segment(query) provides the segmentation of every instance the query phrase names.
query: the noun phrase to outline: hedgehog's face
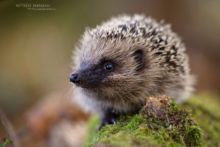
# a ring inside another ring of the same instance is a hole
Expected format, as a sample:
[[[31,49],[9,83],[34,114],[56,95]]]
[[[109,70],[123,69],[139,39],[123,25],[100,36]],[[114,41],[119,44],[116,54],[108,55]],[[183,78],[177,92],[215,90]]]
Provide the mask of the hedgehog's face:
[[[123,95],[123,93],[127,93],[129,92],[136,91],[137,85],[139,85],[143,82],[143,78],[142,73],[146,66],[146,62],[144,52],[141,47],[133,46],[129,45],[129,42],[125,41],[124,42],[115,40],[114,41],[110,40],[111,41],[101,40],[90,40],[90,42],[85,43],[81,45],[80,49],[78,49],[76,54],[74,71],[69,80],[75,84],[75,85],[88,90],[94,91],[102,95],[107,96]]]

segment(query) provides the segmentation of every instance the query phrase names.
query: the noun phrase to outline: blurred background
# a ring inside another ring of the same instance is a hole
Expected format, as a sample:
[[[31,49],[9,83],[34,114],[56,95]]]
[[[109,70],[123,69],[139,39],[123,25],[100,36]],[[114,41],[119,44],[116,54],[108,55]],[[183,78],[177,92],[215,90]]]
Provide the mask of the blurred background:
[[[66,0],[62,1],[54,0],[1,0],[0,3],[0,107],[4,112],[15,128],[19,128],[23,123],[27,123],[26,117],[30,121],[30,117],[34,117],[37,115],[26,114],[29,110],[36,111],[36,109],[48,108],[53,103],[53,107],[49,111],[61,111],[59,108],[65,107],[64,97],[68,99],[68,93],[71,93],[70,84],[68,78],[71,71],[71,59],[72,51],[79,38],[84,31],[86,26],[93,27],[115,15],[141,13],[147,16],[151,16],[157,20],[164,20],[172,25],[173,30],[181,36],[186,45],[190,60],[192,72],[197,78],[196,93],[208,93],[220,95],[220,38],[220,1],[216,0],[145,0],[113,0],[109,1],[97,0],[89,1],[77,0]],[[4,135],[2,126],[0,126],[0,137]],[[45,98],[50,100],[45,102]],[[31,109],[37,106],[34,110]]]

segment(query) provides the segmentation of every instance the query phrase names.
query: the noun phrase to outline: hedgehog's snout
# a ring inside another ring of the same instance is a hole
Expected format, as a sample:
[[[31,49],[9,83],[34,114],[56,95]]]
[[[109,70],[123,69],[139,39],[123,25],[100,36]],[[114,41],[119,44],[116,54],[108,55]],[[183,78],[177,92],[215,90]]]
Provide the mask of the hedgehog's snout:
[[[74,83],[79,83],[80,81],[80,77],[78,73],[73,73],[70,77],[70,81]]]
[[[84,88],[94,88],[100,85],[100,83],[101,85],[104,78],[105,80],[106,75],[99,69],[87,68],[89,69],[85,69],[80,71],[75,72],[72,74],[71,74],[70,78],[70,82],[74,83],[77,86]]]
[[[95,64],[87,64],[83,66],[78,69],[73,73],[71,75],[69,80],[77,86],[84,88],[92,89],[93,88],[97,88],[101,86],[107,86],[109,82],[108,82],[107,78],[108,80],[109,75],[113,74],[113,73],[115,70],[115,68],[114,68],[116,64],[113,61],[109,60],[101,60],[99,63]]]
[[[88,85],[88,79],[86,79],[85,75],[83,73],[79,72],[74,72],[76,73],[71,74],[69,79],[70,81],[71,82],[75,84],[77,86],[82,87],[86,87],[84,86]]]

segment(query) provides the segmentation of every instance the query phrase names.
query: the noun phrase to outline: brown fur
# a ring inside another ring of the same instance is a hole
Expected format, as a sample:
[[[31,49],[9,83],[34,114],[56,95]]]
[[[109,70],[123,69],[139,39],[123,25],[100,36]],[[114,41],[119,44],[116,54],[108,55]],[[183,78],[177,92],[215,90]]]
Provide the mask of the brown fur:
[[[110,107],[121,112],[127,112],[137,109],[143,105],[147,96],[167,95],[172,97],[179,102],[188,97],[192,89],[192,80],[189,71],[188,62],[188,58],[185,52],[185,47],[179,37],[171,30],[169,25],[167,25],[162,22],[159,23],[151,18],[140,15],[135,15],[133,16],[121,16],[113,18],[110,20],[93,29],[87,29],[80,41],[79,45],[74,52],[74,65],[73,70],[78,70],[81,68],[81,64],[93,65],[98,63],[101,59],[105,58],[110,59],[118,63],[118,66],[115,72],[111,73],[106,80],[107,85],[103,85],[101,88],[90,90],[74,86],[74,97],[79,103],[83,104],[84,109],[87,105],[90,110],[100,111],[104,108]],[[137,49],[141,49],[144,51],[145,59],[144,69],[140,71],[136,71],[137,64],[132,55]]]

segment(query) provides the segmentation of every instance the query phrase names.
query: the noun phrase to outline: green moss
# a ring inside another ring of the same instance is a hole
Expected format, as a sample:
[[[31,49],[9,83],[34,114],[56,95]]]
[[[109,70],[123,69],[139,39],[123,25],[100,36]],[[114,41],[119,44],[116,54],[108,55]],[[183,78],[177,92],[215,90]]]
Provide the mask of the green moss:
[[[215,146],[220,146],[220,104],[219,100],[215,97],[207,95],[200,95],[198,96],[192,97],[188,102],[183,105],[184,108],[192,110],[191,111],[191,113],[193,118],[199,125],[202,128],[204,135],[203,145],[206,146],[212,147]]]
[[[147,119],[146,124],[147,124],[149,129],[150,128],[154,130],[154,131],[163,130],[167,133],[172,140],[177,143],[180,144],[188,146],[198,146],[201,144],[202,132],[198,125],[192,120],[188,112],[183,109],[179,107],[172,101],[166,97],[157,97],[155,98],[150,98],[147,102],[146,106],[144,107],[142,115]],[[167,134],[162,133],[163,137]]]
[[[172,102],[167,103],[163,101],[161,106],[158,100],[156,103],[150,103],[146,111],[146,107],[138,114],[131,116],[121,116],[118,120],[117,124],[113,125],[109,125],[105,126],[102,130],[96,132],[96,128],[98,124],[98,117],[93,117],[90,122],[89,131],[90,132],[87,138],[85,145],[87,147],[95,146],[132,147],[147,146],[151,147],[164,146],[174,147],[183,146],[220,146],[220,116],[218,113],[220,112],[219,103],[213,99],[206,96],[198,96],[198,98],[193,98],[183,105],[179,106]],[[152,106],[160,109],[151,109]],[[190,114],[186,111],[183,109],[190,110]]]
[[[191,126],[187,128],[185,135],[186,135],[184,139],[188,147],[189,146],[198,146],[202,144],[202,139],[201,141],[202,135],[201,131],[202,132],[200,128],[196,126]]]

